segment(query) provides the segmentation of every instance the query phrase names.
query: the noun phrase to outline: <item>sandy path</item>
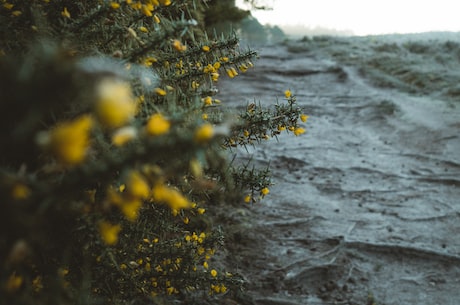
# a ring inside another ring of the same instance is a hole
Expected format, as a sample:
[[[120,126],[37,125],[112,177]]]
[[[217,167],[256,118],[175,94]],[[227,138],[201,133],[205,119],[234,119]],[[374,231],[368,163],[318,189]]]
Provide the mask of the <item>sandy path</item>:
[[[460,299],[460,108],[429,96],[411,95],[399,91],[372,87],[355,67],[341,64],[320,52],[289,53],[283,45],[260,49],[261,59],[257,61],[256,68],[247,74],[221,84],[221,99],[249,101],[254,97],[263,104],[271,105],[288,87],[296,94],[300,105],[311,118],[305,126],[308,132],[300,137],[286,136],[268,142],[252,150],[247,155],[263,165],[270,161],[275,184],[264,201],[239,214],[240,224],[229,241],[233,246],[228,260],[249,280],[248,289],[254,298],[247,303],[260,304],[374,304],[446,304],[459,305]]]

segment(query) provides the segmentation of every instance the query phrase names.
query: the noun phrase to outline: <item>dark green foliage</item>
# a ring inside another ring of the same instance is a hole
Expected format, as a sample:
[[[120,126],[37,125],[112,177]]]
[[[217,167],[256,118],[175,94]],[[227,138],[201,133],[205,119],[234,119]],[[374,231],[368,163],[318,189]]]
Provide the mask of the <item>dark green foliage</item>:
[[[243,282],[237,274],[229,275],[212,256],[224,243],[224,232],[212,219],[212,209],[220,204],[234,204],[243,200],[240,190],[259,192],[270,185],[268,171],[255,175],[243,169],[233,167],[228,149],[229,139],[245,128],[253,131],[257,139],[264,134],[275,134],[279,123],[297,128],[298,111],[292,97],[287,105],[276,105],[274,119],[271,110],[257,110],[257,115],[239,114],[236,125],[227,126],[221,106],[207,103],[214,100],[219,75],[235,76],[236,71],[245,72],[257,54],[253,50],[239,51],[237,36],[209,37],[200,22],[211,8],[200,1],[90,1],[11,1],[0,7],[0,112],[0,194],[2,201],[0,248],[0,304],[105,304],[191,302],[205,299],[216,300],[223,295],[230,296],[241,292]]]

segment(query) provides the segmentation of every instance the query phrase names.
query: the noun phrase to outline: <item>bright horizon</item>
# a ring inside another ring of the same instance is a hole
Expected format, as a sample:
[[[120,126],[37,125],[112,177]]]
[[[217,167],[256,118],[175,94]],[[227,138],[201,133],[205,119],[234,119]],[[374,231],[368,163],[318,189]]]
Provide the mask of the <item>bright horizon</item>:
[[[369,35],[403,33],[401,34],[437,31],[447,31],[460,32],[460,3],[456,0],[418,0],[391,0],[381,1],[359,0],[274,0],[265,2],[272,7],[273,11],[253,11],[252,15],[265,25],[291,26],[303,26],[309,28],[321,27],[341,31],[351,31],[355,35]],[[242,0],[236,0],[237,5],[245,9]]]

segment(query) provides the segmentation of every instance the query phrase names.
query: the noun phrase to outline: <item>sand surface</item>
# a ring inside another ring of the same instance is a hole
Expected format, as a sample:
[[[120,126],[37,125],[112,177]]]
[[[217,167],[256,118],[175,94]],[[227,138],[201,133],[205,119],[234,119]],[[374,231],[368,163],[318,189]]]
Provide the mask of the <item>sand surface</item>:
[[[256,67],[232,80],[222,80],[219,94],[222,101],[236,107],[242,107],[253,100],[269,107],[283,98],[283,91],[290,88],[297,97],[298,103],[310,117],[305,125],[307,133],[298,137],[285,135],[239,153],[241,159],[252,158],[257,165],[265,166],[270,163],[274,184],[269,195],[260,203],[234,210],[230,217],[235,218],[225,227],[228,232],[226,264],[246,277],[248,297],[243,304],[376,304],[459,305],[460,300],[460,35],[452,35],[436,40],[436,34],[429,37],[415,36],[307,39],[257,48],[261,58],[255,62]]]

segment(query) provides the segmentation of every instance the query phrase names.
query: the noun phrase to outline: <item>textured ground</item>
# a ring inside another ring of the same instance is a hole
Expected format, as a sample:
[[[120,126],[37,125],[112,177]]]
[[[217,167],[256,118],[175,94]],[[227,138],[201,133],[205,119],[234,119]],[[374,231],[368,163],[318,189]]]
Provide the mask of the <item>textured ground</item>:
[[[451,35],[434,42],[435,35],[427,36],[306,39],[258,49],[260,56],[255,69],[230,81],[222,80],[220,98],[226,103],[255,101],[270,106],[289,88],[297,95],[299,104],[310,117],[305,127],[309,131],[300,137],[283,136],[241,154],[242,158],[252,158],[259,165],[271,164],[274,185],[269,196],[261,203],[234,211],[232,225],[227,226],[229,234],[227,240],[229,269],[236,269],[248,279],[249,304],[379,304],[460,305],[460,35]]]

